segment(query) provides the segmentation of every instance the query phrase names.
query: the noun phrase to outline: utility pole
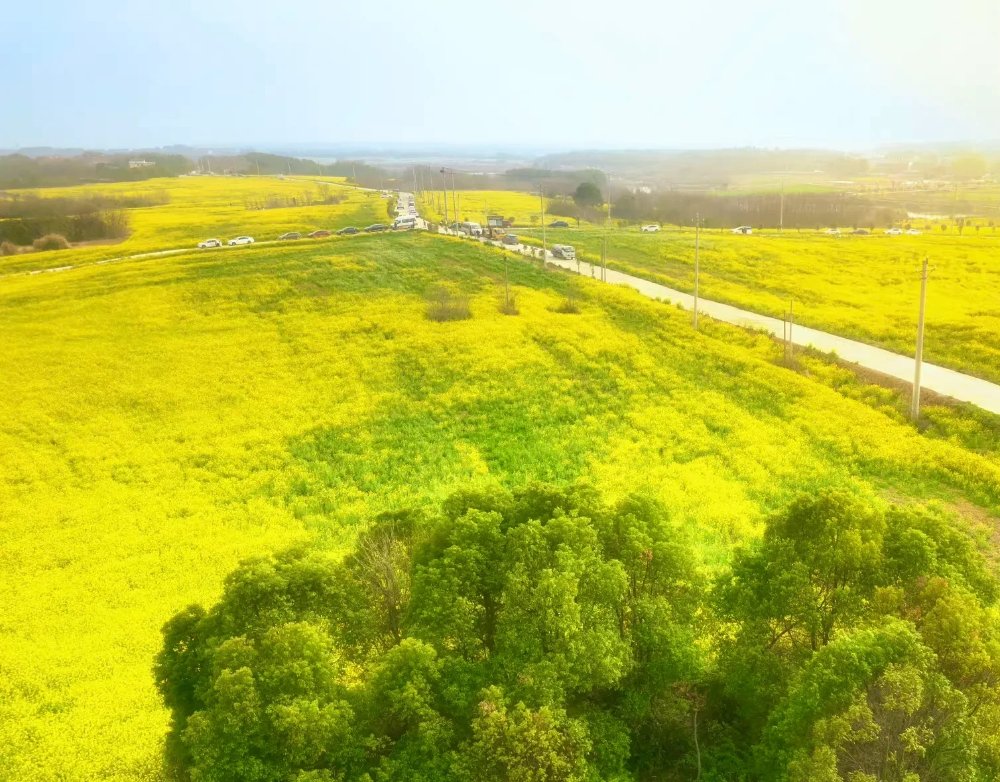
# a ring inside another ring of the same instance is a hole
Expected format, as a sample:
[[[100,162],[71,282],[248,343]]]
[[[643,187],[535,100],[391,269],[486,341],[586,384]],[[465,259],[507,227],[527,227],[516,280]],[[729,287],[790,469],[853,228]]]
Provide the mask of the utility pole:
[[[503,253],[504,261],[504,271],[505,293],[505,312],[510,313],[510,298],[509,281],[508,266],[509,260],[507,251]]]
[[[442,178],[442,191],[444,198],[444,220],[446,231],[448,228],[448,219],[447,196],[447,181],[444,167],[440,171]]]
[[[606,173],[608,188],[608,207],[607,218],[604,228],[604,235],[602,243],[602,278],[603,283],[607,281],[607,255],[608,233],[612,215],[612,182],[610,174]]]
[[[452,191],[455,223],[460,221],[457,194],[455,182],[455,174],[454,169],[451,170],[452,180]]]
[[[910,414],[913,421],[918,420],[920,411],[921,376],[925,323],[926,292],[928,277],[928,260],[926,256],[922,263],[921,282],[921,287],[915,360],[915,370]]]
[[[782,312],[783,336],[783,355],[786,362],[788,361],[788,315],[787,310]]]
[[[547,254],[546,226],[545,223],[545,215],[544,192],[543,187],[540,183],[539,187],[539,191],[541,210],[542,238],[543,239],[542,258],[542,270],[545,270]]]
[[[601,282],[606,282],[606,276],[607,238],[606,233],[602,238],[601,268],[602,273],[601,278]]]
[[[612,179],[609,173],[607,177],[608,179],[608,220],[610,224],[612,217],[612,204],[613,200],[612,193]]]
[[[695,276],[694,281],[693,314],[693,326],[696,331],[698,328],[699,281],[700,275],[699,259],[700,241],[700,214],[696,212],[695,226],[696,224],[695,249],[694,272]]]

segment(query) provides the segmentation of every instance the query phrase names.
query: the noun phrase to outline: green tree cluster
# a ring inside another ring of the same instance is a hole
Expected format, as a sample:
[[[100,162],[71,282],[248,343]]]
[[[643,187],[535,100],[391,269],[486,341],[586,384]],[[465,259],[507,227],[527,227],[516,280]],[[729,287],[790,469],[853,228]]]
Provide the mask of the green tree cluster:
[[[226,581],[223,598],[209,611],[193,605],[168,621],[155,667],[159,688],[174,717],[167,747],[168,764],[183,778],[198,780],[389,782],[393,780],[489,780],[528,782],[619,780],[759,780],[871,782],[985,781],[1000,776],[1000,639],[996,583],[977,545],[942,514],[921,509],[872,510],[849,495],[833,492],[799,500],[769,521],[761,539],[738,552],[725,572],[709,579],[682,532],[657,503],[632,497],[609,507],[587,486],[559,488],[534,485],[515,492],[471,490],[454,495],[432,516],[409,510],[376,518],[343,559],[305,547],[245,563]]]
[[[603,197],[601,191],[597,185],[588,181],[579,184],[574,193],[573,199],[576,204],[581,207],[593,207],[600,206],[603,202]]]

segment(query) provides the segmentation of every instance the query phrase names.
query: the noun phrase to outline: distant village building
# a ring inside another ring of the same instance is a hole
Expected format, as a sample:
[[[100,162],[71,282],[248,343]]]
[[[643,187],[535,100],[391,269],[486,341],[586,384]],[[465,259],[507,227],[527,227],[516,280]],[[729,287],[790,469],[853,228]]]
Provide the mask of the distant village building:
[[[156,162],[144,160],[128,160],[128,167],[131,169],[149,167],[154,166]]]

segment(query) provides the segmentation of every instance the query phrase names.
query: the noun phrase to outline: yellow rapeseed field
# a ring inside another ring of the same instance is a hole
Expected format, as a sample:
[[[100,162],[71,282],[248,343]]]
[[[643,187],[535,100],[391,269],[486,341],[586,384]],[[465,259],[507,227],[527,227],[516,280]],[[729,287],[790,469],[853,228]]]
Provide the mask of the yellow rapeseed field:
[[[960,236],[953,228],[946,232],[933,230],[916,236],[828,236],[816,231],[755,232],[752,236],[734,235],[727,230],[706,230],[701,235],[700,292],[704,298],[733,304],[776,317],[793,307],[797,322],[913,356],[915,343],[922,259],[929,258],[931,268],[927,299],[926,360],[1000,382],[1000,232],[967,230]],[[694,230],[665,227],[660,233],[640,233],[637,228],[614,229],[607,240],[610,266],[690,293],[694,285]],[[550,230],[549,241],[573,244],[584,260],[600,260],[603,230]],[[540,231],[520,232],[521,238],[539,244]]]
[[[485,226],[487,215],[497,215],[507,218],[513,218],[515,225],[541,226],[542,200],[538,194],[510,191],[476,191],[458,190],[454,194],[449,189],[447,197],[448,222],[455,221],[455,206],[457,202],[459,220],[478,222]],[[417,199],[418,209],[422,215],[433,221],[440,222],[444,220],[445,196],[443,192],[439,191],[427,191]],[[545,199],[546,222],[561,218],[549,214],[551,199]]]
[[[195,246],[203,239],[218,238],[224,242],[234,236],[250,234],[258,241],[273,239],[290,230],[306,233],[319,229],[335,230],[350,225],[362,228],[369,224],[388,221],[387,201],[374,192],[348,186],[334,176],[319,179],[263,177],[196,176],[21,191],[47,197],[101,194],[114,196],[145,195],[166,199],[166,203],[127,210],[132,234],[124,241],[0,258],[0,275],[36,269],[83,263],[129,255]],[[326,193],[340,198],[339,203],[262,209],[247,208],[271,196],[300,203],[319,201]]]
[[[515,485],[531,479],[593,482],[611,499],[636,490],[654,494],[689,528],[707,570],[724,561],[732,545],[757,531],[763,516],[799,492],[834,484],[873,500],[935,499],[981,522],[1000,511],[1000,463],[935,439],[772,362],[776,351],[767,340],[718,326],[695,335],[685,314],[630,293],[510,259],[509,271],[520,314],[505,316],[498,308],[505,262],[495,249],[437,237],[407,234],[180,255],[0,280],[0,659],[0,777],[13,780],[158,780],[167,716],[156,695],[150,670],[162,623],[190,602],[212,602],[238,559],[310,538],[338,550],[371,515],[389,508],[437,503],[454,487],[476,482]],[[427,320],[427,303],[440,285],[469,298],[472,318],[445,323]],[[558,312],[569,294],[580,308],[576,315]]]

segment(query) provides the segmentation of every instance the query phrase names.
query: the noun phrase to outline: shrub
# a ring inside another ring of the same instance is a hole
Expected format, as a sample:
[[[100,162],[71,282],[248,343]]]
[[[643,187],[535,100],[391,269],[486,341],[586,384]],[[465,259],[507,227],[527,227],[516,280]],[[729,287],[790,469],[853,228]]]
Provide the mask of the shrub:
[[[500,302],[499,308],[501,313],[507,315],[519,315],[519,309],[517,305],[516,295],[513,293],[508,293]]]
[[[581,311],[574,295],[570,292],[566,297],[555,309],[554,311],[561,314],[577,314]]]
[[[15,244],[9,241],[0,242],[0,256],[9,256],[18,254],[20,252],[20,248]]]
[[[70,244],[65,237],[59,234],[51,233],[34,240],[33,245],[34,249],[39,251],[69,249]]]
[[[440,288],[433,293],[427,309],[427,318],[432,321],[441,322],[470,319],[472,316],[467,297],[454,294],[446,289]]]

